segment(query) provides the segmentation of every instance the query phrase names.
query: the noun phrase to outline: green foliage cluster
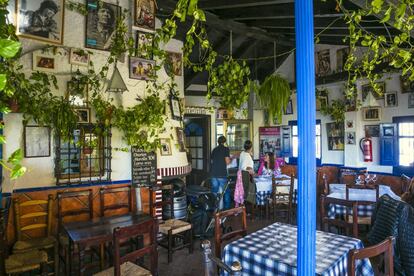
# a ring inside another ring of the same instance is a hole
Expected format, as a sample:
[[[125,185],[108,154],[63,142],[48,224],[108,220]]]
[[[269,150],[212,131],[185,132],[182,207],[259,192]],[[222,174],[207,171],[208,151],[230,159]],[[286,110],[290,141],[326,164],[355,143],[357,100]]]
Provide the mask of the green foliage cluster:
[[[350,98],[356,95],[356,89],[354,85],[357,79],[362,78],[367,78],[370,84],[377,94],[381,94],[382,92],[377,82],[382,76],[382,73],[388,72],[392,69],[401,70],[403,75],[407,75],[411,81],[414,80],[414,62],[413,55],[414,51],[411,39],[411,34],[414,27],[414,2],[410,0],[389,1],[383,0],[367,0],[365,8],[353,11],[348,10],[343,4],[343,0],[336,0],[340,11],[344,13],[346,23],[350,32],[346,39],[349,43],[350,47],[350,54],[345,65],[345,69],[349,72],[347,97]],[[366,22],[376,22],[387,29],[391,26],[400,32],[391,36],[389,30],[387,35],[377,35],[372,33],[362,25]],[[366,47],[360,57],[357,47],[360,45]],[[389,66],[386,68],[380,69],[385,66]]]
[[[269,118],[275,118],[280,123],[282,118],[283,112],[287,106],[292,93],[288,81],[278,74],[274,74],[267,77],[263,83],[257,91],[257,95],[259,99],[260,105],[265,108],[268,113]]]

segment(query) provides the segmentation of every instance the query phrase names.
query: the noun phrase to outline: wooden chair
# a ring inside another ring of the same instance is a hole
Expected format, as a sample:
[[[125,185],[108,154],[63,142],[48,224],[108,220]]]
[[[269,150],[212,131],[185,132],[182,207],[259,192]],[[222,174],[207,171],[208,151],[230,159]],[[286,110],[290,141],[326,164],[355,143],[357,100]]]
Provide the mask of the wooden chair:
[[[292,206],[294,187],[294,176],[292,175],[290,179],[290,184],[283,184],[279,182],[279,180],[272,179],[272,196],[268,199],[267,218],[269,218],[270,206],[273,210],[273,219],[277,218],[276,217],[276,213],[279,212],[286,213],[287,222],[290,223],[293,209]]]
[[[58,247],[58,243],[52,232],[53,196],[49,195],[47,200],[30,200],[20,203],[19,199],[15,198],[13,201],[14,206],[15,228],[17,241],[15,243],[13,247],[13,253],[16,254],[29,252],[35,250],[53,250],[53,260],[48,260],[48,264],[54,263],[54,269],[55,275],[58,275],[59,267]],[[39,230],[41,229],[45,229],[44,234],[42,237],[31,238],[29,232]],[[22,209],[30,210],[30,212],[25,212],[22,214]],[[23,238],[24,236],[29,238]]]
[[[237,276],[241,276],[242,274],[242,267],[239,261],[237,261],[233,262],[231,266],[226,265],[220,258],[218,258],[211,254],[211,244],[209,240],[204,240],[201,244],[204,256],[205,276],[212,276],[217,274],[217,269],[222,269],[229,273],[229,275]]]
[[[236,237],[243,237],[247,235],[247,230],[246,211],[245,206],[235,208],[216,213],[215,216],[215,256],[221,260],[221,249],[223,241],[227,241],[232,239]],[[238,217],[241,223],[241,229],[234,230],[230,232],[223,233],[222,228],[222,223],[223,219],[231,217]]]
[[[98,276],[144,276],[157,275],[158,257],[156,237],[158,231],[157,222],[155,219],[149,219],[138,225],[134,225],[120,228],[119,227],[114,229],[113,238],[113,244],[114,258],[113,267],[93,275]],[[140,248],[121,256],[121,244],[125,241],[148,235],[149,237],[149,243]],[[144,268],[135,264],[137,260],[145,256],[145,255],[149,255],[150,259],[150,271]]]
[[[73,252],[69,252],[69,238],[63,230],[63,224],[67,218],[78,221],[87,221],[93,219],[93,196],[92,189],[82,191],[66,192],[58,192],[57,195],[58,219],[58,231],[59,253],[60,260],[64,261],[65,267],[66,275],[69,275],[70,269],[70,254],[73,254]],[[101,262],[101,268],[103,266],[102,262],[103,260],[102,251],[99,255]],[[90,251],[91,254],[96,253]]]
[[[359,249],[353,249],[349,251],[348,256],[348,276],[356,276],[356,271],[355,261],[360,259],[371,258],[379,255],[384,254],[385,274],[379,274],[376,271],[375,275],[383,275],[392,276],[394,275],[393,258],[393,245],[394,237],[389,237],[382,242],[376,245],[370,247]]]
[[[401,192],[403,193],[407,192],[410,186],[412,179],[406,175],[404,174],[402,174],[401,177]]]
[[[153,216],[155,217],[155,208],[162,208],[168,205],[170,206],[170,219],[165,221],[161,221],[159,225],[159,231],[162,235],[160,239],[158,240],[158,244],[168,250],[168,263],[172,262],[172,255],[175,251],[183,248],[188,247],[189,253],[192,254],[193,250],[193,237],[192,224],[183,220],[175,219],[174,216],[174,201],[173,197],[174,193],[172,183],[167,185],[160,185],[150,188],[150,209]],[[154,201],[155,197],[155,192],[161,190],[163,194],[162,196],[162,200],[158,202]],[[176,241],[178,240],[182,241],[177,244]]]
[[[378,201],[379,197],[379,185],[370,185],[367,184],[363,185],[346,185],[346,200],[350,200],[349,195],[349,191],[350,189],[363,190],[374,190],[375,192],[376,198],[376,202]],[[365,225],[370,226],[371,224],[371,216],[360,216],[359,214],[357,221],[358,225]],[[373,202],[359,201],[358,204],[359,206],[364,205],[370,205],[374,204]]]
[[[108,212],[109,213],[113,213],[114,211],[118,212],[120,210],[124,209],[124,213],[132,212],[134,209],[132,204],[133,200],[133,189],[130,185],[125,187],[104,187],[100,189],[100,213],[102,217],[106,216]],[[124,200],[126,194],[126,200]]]

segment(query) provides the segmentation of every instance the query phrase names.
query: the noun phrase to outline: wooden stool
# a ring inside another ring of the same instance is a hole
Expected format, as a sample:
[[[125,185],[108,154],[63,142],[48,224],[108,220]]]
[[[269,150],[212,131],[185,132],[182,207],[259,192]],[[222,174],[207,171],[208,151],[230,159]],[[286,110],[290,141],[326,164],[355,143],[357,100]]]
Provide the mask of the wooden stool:
[[[135,264],[130,262],[125,262],[127,263],[123,263],[120,267],[121,273],[120,271],[121,276],[152,276],[151,272]],[[102,271],[96,274],[93,275],[95,276],[113,276],[114,274],[114,267],[110,267],[110,268],[104,271]]]
[[[32,270],[41,269],[43,275],[47,275],[47,273],[44,266],[46,265],[48,260],[48,256],[46,252],[37,250],[33,250],[23,253],[13,254],[7,257],[5,261],[5,269],[7,274],[18,274],[30,271]]]

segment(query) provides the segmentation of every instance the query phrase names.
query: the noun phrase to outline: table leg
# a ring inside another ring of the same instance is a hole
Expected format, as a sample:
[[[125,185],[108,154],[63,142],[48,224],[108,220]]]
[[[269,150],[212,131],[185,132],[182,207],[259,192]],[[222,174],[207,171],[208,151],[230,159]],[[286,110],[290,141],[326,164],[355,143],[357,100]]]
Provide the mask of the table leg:
[[[100,245],[100,270],[102,271],[104,270],[104,266],[105,252],[105,248],[103,243],[101,244]]]
[[[84,272],[85,269],[84,266],[85,252],[85,248],[82,244],[78,244],[79,267],[79,275],[82,276]]]

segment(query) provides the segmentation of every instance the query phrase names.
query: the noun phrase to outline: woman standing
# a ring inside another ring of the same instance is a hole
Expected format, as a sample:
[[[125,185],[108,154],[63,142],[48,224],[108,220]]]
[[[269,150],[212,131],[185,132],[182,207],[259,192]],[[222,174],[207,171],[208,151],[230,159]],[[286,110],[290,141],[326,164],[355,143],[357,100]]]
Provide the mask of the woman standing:
[[[254,173],[253,169],[254,167],[254,163],[252,157],[252,143],[250,140],[246,140],[244,144],[244,152],[243,150],[240,154],[239,165],[239,170],[246,171],[248,171],[252,176]]]
[[[252,143],[250,140],[246,140],[244,144],[244,150],[240,154],[239,165],[239,169],[237,174],[236,189],[235,187],[234,199],[237,206],[243,204],[245,199],[253,204],[255,203],[255,185],[251,182],[251,177],[254,173],[254,163],[252,157]]]

